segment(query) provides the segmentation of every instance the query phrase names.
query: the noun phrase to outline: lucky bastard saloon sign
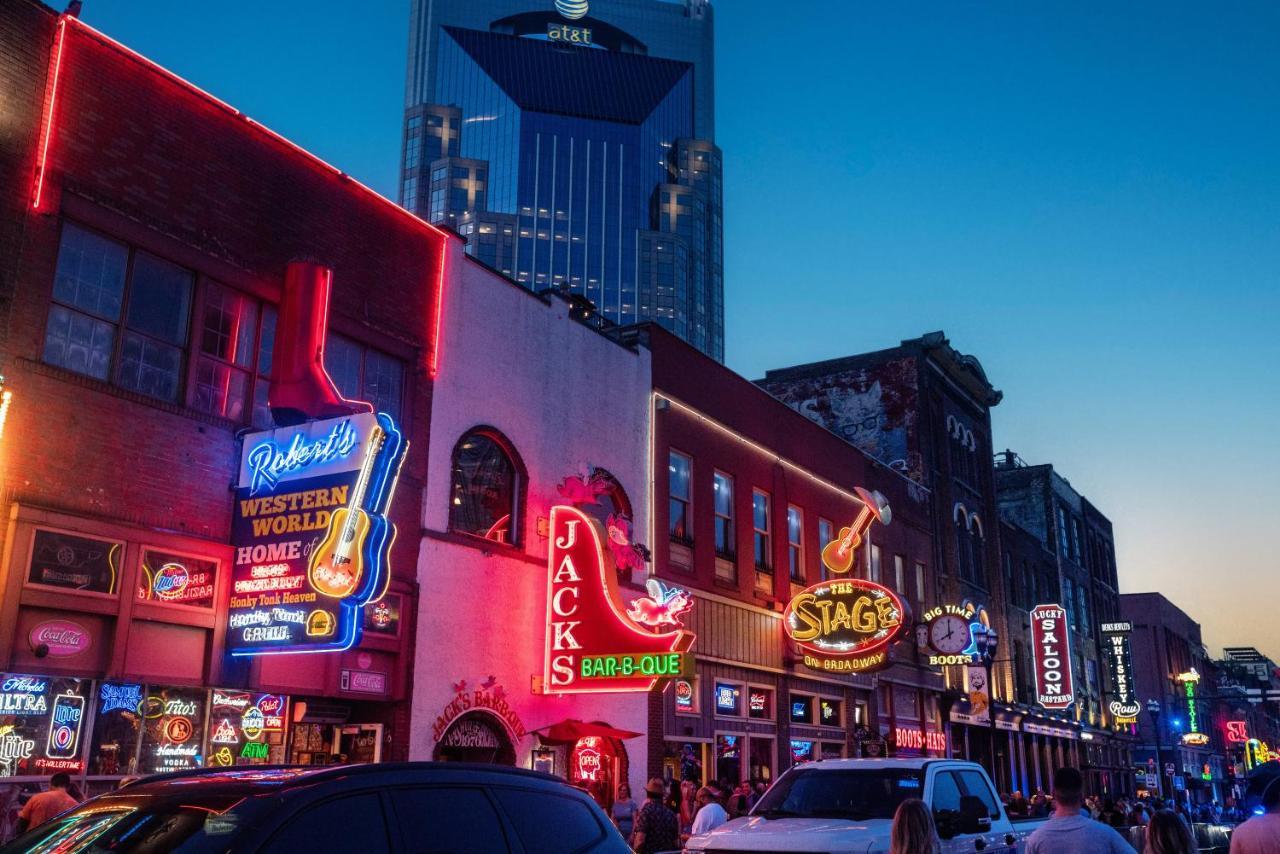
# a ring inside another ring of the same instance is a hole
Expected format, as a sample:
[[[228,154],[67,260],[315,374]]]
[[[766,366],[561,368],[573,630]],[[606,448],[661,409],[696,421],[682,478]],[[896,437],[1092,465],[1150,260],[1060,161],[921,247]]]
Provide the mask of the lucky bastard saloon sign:
[[[245,439],[234,507],[232,587],[226,644],[232,655],[333,651],[349,648],[360,641],[364,606],[382,597],[387,587],[387,555],[394,532],[385,515],[407,446],[389,415],[369,413],[310,422],[306,424],[247,435]]]

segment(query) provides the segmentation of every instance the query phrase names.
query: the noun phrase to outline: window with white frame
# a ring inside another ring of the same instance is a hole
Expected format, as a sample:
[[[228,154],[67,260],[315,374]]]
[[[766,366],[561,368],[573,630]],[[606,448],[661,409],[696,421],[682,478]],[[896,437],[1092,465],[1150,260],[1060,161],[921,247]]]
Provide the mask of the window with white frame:
[[[805,577],[804,564],[803,529],[803,515],[801,509],[793,505],[789,505],[787,512],[788,536],[788,553],[790,577],[794,581],[803,583]]]
[[[826,545],[835,539],[833,523],[829,520],[820,517],[818,521],[818,540],[819,548],[825,548]],[[830,572],[824,562],[820,562],[821,579],[825,580],[830,577]]]
[[[734,480],[732,476],[715,470],[713,480],[715,525],[715,550],[717,555],[728,560],[734,560],[736,556],[736,548],[734,522]]]
[[[756,568],[763,572],[772,572],[770,520],[770,495],[756,488],[753,492],[753,525],[754,559]]]
[[[870,548],[870,566],[869,577],[871,581],[879,583],[881,578],[881,549],[879,545],[872,544]]]
[[[688,545],[692,545],[691,492],[691,457],[673,450],[669,453],[669,533],[672,540]]]
[[[894,554],[894,560],[895,582],[895,590],[902,596],[906,596],[906,579],[905,560],[903,556]]]

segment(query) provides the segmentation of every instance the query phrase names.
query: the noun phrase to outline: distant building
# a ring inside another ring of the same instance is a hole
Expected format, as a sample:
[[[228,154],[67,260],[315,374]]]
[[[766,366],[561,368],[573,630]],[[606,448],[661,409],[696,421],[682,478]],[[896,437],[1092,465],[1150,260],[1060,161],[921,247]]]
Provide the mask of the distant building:
[[[1113,793],[1131,790],[1132,767],[1128,759],[1127,727],[1117,727],[1108,710],[1110,679],[1102,626],[1120,619],[1112,522],[1082,495],[1050,464],[1029,465],[1008,449],[996,457],[995,474],[1001,521],[1001,539],[1006,579],[1013,576],[1013,598],[1029,610],[1043,604],[1060,604],[1066,612],[1072,639],[1073,684],[1077,700],[1073,712],[1079,724],[1108,732],[1108,738],[1093,738],[1086,752],[1086,772],[1093,777],[1091,789]],[[1029,616],[1017,608],[1019,627],[1009,615],[1016,659],[1029,653]],[[1032,673],[1032,661],[1017,665],[1020,675]],[[1019,694],[1034,702],[1034,693]]]
[[[1121,618],[1133,624],[1132,643],[1133,670],[1138,695],[1144,703],[1154,700],[1160,704],[1159,723],[1144,711],[1139,717],[1140,745],[1134,758],[1140,763],[1147,763],[1151,773],[1158,776],[1161,791],[1168,797],[1187,791],[1193,803],[1222,802],[1229,791],[1224,733],[1216,726],[1212,708],[1218,697],[1216,670],[1204,647],[1200,625],[1183,610],[1159,593],[1121,594]]]
[[[654,321],[719,361],[723,361],[722,157],[714,142],[713,14],[707,1],[605,0],[565,5],[539,0],[416,0],[412,6],[400,201],[432,222],[448,225],[468,239],[468,253],[532,290],[569,292],[590,298],[604,318],[618,325]]]

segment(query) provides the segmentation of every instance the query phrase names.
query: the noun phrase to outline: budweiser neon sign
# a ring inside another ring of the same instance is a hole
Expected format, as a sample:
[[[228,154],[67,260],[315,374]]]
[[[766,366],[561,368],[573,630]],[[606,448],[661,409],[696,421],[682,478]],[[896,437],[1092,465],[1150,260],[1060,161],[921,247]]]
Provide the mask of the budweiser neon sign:
[[[1069,634],[1065,610],[1058,604],[1038,605],[1031,613],[1034,651],[1037,702],[1043,707],[1054,710],[1067,710],[1074,702],[1074,690],[1072,674]]]
[[[660,679],[689,675],[691,661],[688,653],[695,635],[680,628],[679,615],[688,609],[685,604],[668,610],[669,620],[653,621],[651,625],[672,624],[675,629],[660,633],[646,629],[628,612],[621,610],[615,569],[612,560],[606,561],[600,529],[584,512],[571,506],[557,505],[551,509],[547,604],[547,629],[541,690],[546,693],[596,693],[648,691]]]

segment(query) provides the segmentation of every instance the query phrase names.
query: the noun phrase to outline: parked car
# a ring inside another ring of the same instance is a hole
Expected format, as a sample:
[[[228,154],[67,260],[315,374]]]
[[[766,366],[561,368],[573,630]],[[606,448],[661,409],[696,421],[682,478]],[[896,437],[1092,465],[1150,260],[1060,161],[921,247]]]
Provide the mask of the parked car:
[[[685,850],[691,854],[722,851],[745,852],[830,852],[836,854],[882,854],[888,852],[892,820],[897,807],[908,798],[921,798],[931,807],[943,854],[980,851],[986,854],[1007,854],[1025,851],[1026,838],[1043,820],[1011,821],[983,767],[972,762],[930,759],[838,759],[806,763],[787,770],[774,784],[746,817],[730,821],[708,834],[690,838]]]
[[[498,766],[445,763],[394,763],[329,767],[244,767],[236,769],[207,769],[154,776],[93,799],[22,836],[0,850],[0,854],[109,851],[127,854],[179,851],[183,854],[359,852],[363,854],[417,854],[421,852],[511,852],[515,854],[626,854],[630,849],[599,806],[585,793],[550,775]]]

